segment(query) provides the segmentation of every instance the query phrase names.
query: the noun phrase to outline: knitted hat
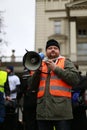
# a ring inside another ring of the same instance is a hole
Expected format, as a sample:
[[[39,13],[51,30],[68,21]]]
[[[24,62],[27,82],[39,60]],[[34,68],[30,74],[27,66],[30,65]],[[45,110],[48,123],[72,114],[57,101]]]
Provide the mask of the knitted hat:
[[[12,66],[7,66],[7,69],[11,70],[12,73],[14,71],[14,67]]]
[[[50,40],[48,40],[46,44],[46,49],[50,46],[57,46],[59,49],[60,51],[60,46],[58,42],[56,40],[52,39]]]

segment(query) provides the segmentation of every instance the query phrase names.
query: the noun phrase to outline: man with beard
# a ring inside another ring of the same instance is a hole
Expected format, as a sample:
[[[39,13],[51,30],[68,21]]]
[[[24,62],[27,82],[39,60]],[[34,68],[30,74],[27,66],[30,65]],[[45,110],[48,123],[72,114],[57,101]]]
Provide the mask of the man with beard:
[[[46,56],[42,62],[41,66],[36,71],[31,78],[30,76],[29,78],[31,83],[31,87],[37,85],[37,81],[38,83],[37,102],[36,114],[39,130],[53,130],[55,125],[56,130],[69,130],[71,129],[70,126],[71,119],[73,119],[72,107],[71,98],[71,94],[72,86],[75,86],[79,81],[79,75],[78,71],[75,67],[73,63],[68,59],[63,56],[60,55],[60,46],[58,42],[56,40],[52,39],[50,40],[48,40],[46,44]]]

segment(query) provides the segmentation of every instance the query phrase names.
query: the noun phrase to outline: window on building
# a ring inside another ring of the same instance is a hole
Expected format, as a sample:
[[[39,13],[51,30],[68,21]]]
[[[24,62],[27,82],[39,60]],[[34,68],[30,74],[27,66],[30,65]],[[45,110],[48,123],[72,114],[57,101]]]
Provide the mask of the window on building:
[[[60,1],[58,0],[52,0],[55,1]]]
[[[81,37],[86,37],[87,35],[87,29],[79,29],[78,32],[78,36]]]
[[[87,43],[78,43],[77,46],[78,51],[77,49],[78,56],[79,55],[87,55]]]
[[[54,24],[54,28],[55,34],[61,34],[61,22],[59,21],[55,21]]]

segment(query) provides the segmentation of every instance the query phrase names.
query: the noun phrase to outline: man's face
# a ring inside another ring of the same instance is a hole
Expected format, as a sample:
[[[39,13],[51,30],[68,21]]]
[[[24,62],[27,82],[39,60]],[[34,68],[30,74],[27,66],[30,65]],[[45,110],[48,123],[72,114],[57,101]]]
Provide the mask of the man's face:
[[[7,68],[6,69],[7,73],[11,73],[11,70]]]
[[[57,58],[59,56],[60,52],[59,48],[55,46],[49,46],[46,51],[46,54],[49,59]]]

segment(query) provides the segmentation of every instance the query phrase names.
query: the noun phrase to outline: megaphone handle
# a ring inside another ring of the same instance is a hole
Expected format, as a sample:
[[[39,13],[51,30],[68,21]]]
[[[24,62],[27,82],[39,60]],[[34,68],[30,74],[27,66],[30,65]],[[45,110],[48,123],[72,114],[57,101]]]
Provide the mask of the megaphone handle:
[[[48,74],[50,74],[50,72],[42,72],[41,70],[41,73]]]

